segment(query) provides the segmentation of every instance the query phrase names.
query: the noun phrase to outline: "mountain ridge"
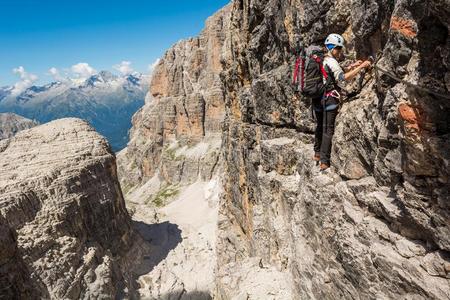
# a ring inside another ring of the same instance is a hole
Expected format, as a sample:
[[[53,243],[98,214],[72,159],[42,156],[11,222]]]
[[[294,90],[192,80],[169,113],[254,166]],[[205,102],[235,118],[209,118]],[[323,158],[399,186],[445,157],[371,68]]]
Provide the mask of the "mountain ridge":
[[[136,73],[120,76],[115,75],[108,71],[102,71],[83,80],[78,79],[52,82],[41,86],[32,86],[15,96],[12,87],[3,87],[0,92],[0,112],[13,112],[28,118],[38,120],[41,124],[57,119],[67,117],[76,117],[87,120],[102,134],[109,140],[114,150],[117,151],[125,147],[128,141],[128,131],[131,127],[131,117],[144,103],[144,99],[148,88],[150,76]]]
[[[13,136],[20,131],[31,128],[38,125],[39,123],[33,120],[28,119],[13,113],[0,113],[0,140],[12,137]]]

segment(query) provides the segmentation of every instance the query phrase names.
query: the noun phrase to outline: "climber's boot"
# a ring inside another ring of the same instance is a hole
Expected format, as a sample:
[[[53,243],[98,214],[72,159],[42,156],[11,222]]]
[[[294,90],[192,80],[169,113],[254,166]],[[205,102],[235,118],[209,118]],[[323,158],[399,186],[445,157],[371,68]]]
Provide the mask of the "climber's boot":
[[[325,163],[321,162],[323,163],[320,163],[320,171],[322,172],[329,168],[330,166],[329,164]]]

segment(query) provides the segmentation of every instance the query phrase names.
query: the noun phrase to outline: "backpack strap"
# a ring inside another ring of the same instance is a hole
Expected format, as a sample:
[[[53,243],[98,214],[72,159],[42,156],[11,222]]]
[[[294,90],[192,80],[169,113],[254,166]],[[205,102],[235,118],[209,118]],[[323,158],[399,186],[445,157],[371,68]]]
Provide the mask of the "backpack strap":
[[[301,59],[300,55],[296,60],[294,72],[293,79],[293,83],[291,84],[296,84],[298,77],[299,70]]]
[[[305,59],[303,56],[301,59],[301,78],[300,85],[302,91],[304,89],[305,73]]]
[[[323,65],[321,58],[314,54],[314,55],[310,56],[319,64],[320,67],[320,70],[322,74],[326,80],[328,79],[328,75]]]
[[[335,89],[339,88],[338,87],[332,71],[328,65],[324,65],[324,68],[328,75],[327,84],[327,90],[329,91]]]

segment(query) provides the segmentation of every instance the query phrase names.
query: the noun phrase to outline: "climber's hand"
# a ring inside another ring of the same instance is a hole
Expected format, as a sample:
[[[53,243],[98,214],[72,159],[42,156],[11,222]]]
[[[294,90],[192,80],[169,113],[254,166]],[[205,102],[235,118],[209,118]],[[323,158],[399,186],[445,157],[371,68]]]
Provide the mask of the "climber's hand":
[[[362,62],[360,66],[362,68],[367,68],[371,67],[372,63],[370,60],[365,60],[367,61]]]
[[[347,67],[347,71],[348,71],[352,70],[356,68],[362,64],[362,61],[360,60],[357,61],[351,64]]]
[[[362,60],[359,60],[355,62],[351,65],[353,69],[354,68],[355,68],[361,65],[363,62]]]

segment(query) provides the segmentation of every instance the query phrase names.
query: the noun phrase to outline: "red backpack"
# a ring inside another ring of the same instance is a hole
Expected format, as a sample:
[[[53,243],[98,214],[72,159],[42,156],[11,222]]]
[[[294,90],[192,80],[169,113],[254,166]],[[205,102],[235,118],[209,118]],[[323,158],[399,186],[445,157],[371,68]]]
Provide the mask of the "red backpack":
[[[323,64],[325,54],[323,48],[318,46],[310,46],[307,48],[301,50],[300,54],[296,60],[293,76],[293,81],[294,89],[305,97],[316,98],[321,98],[328,90],[331,86],[332,81]]]

